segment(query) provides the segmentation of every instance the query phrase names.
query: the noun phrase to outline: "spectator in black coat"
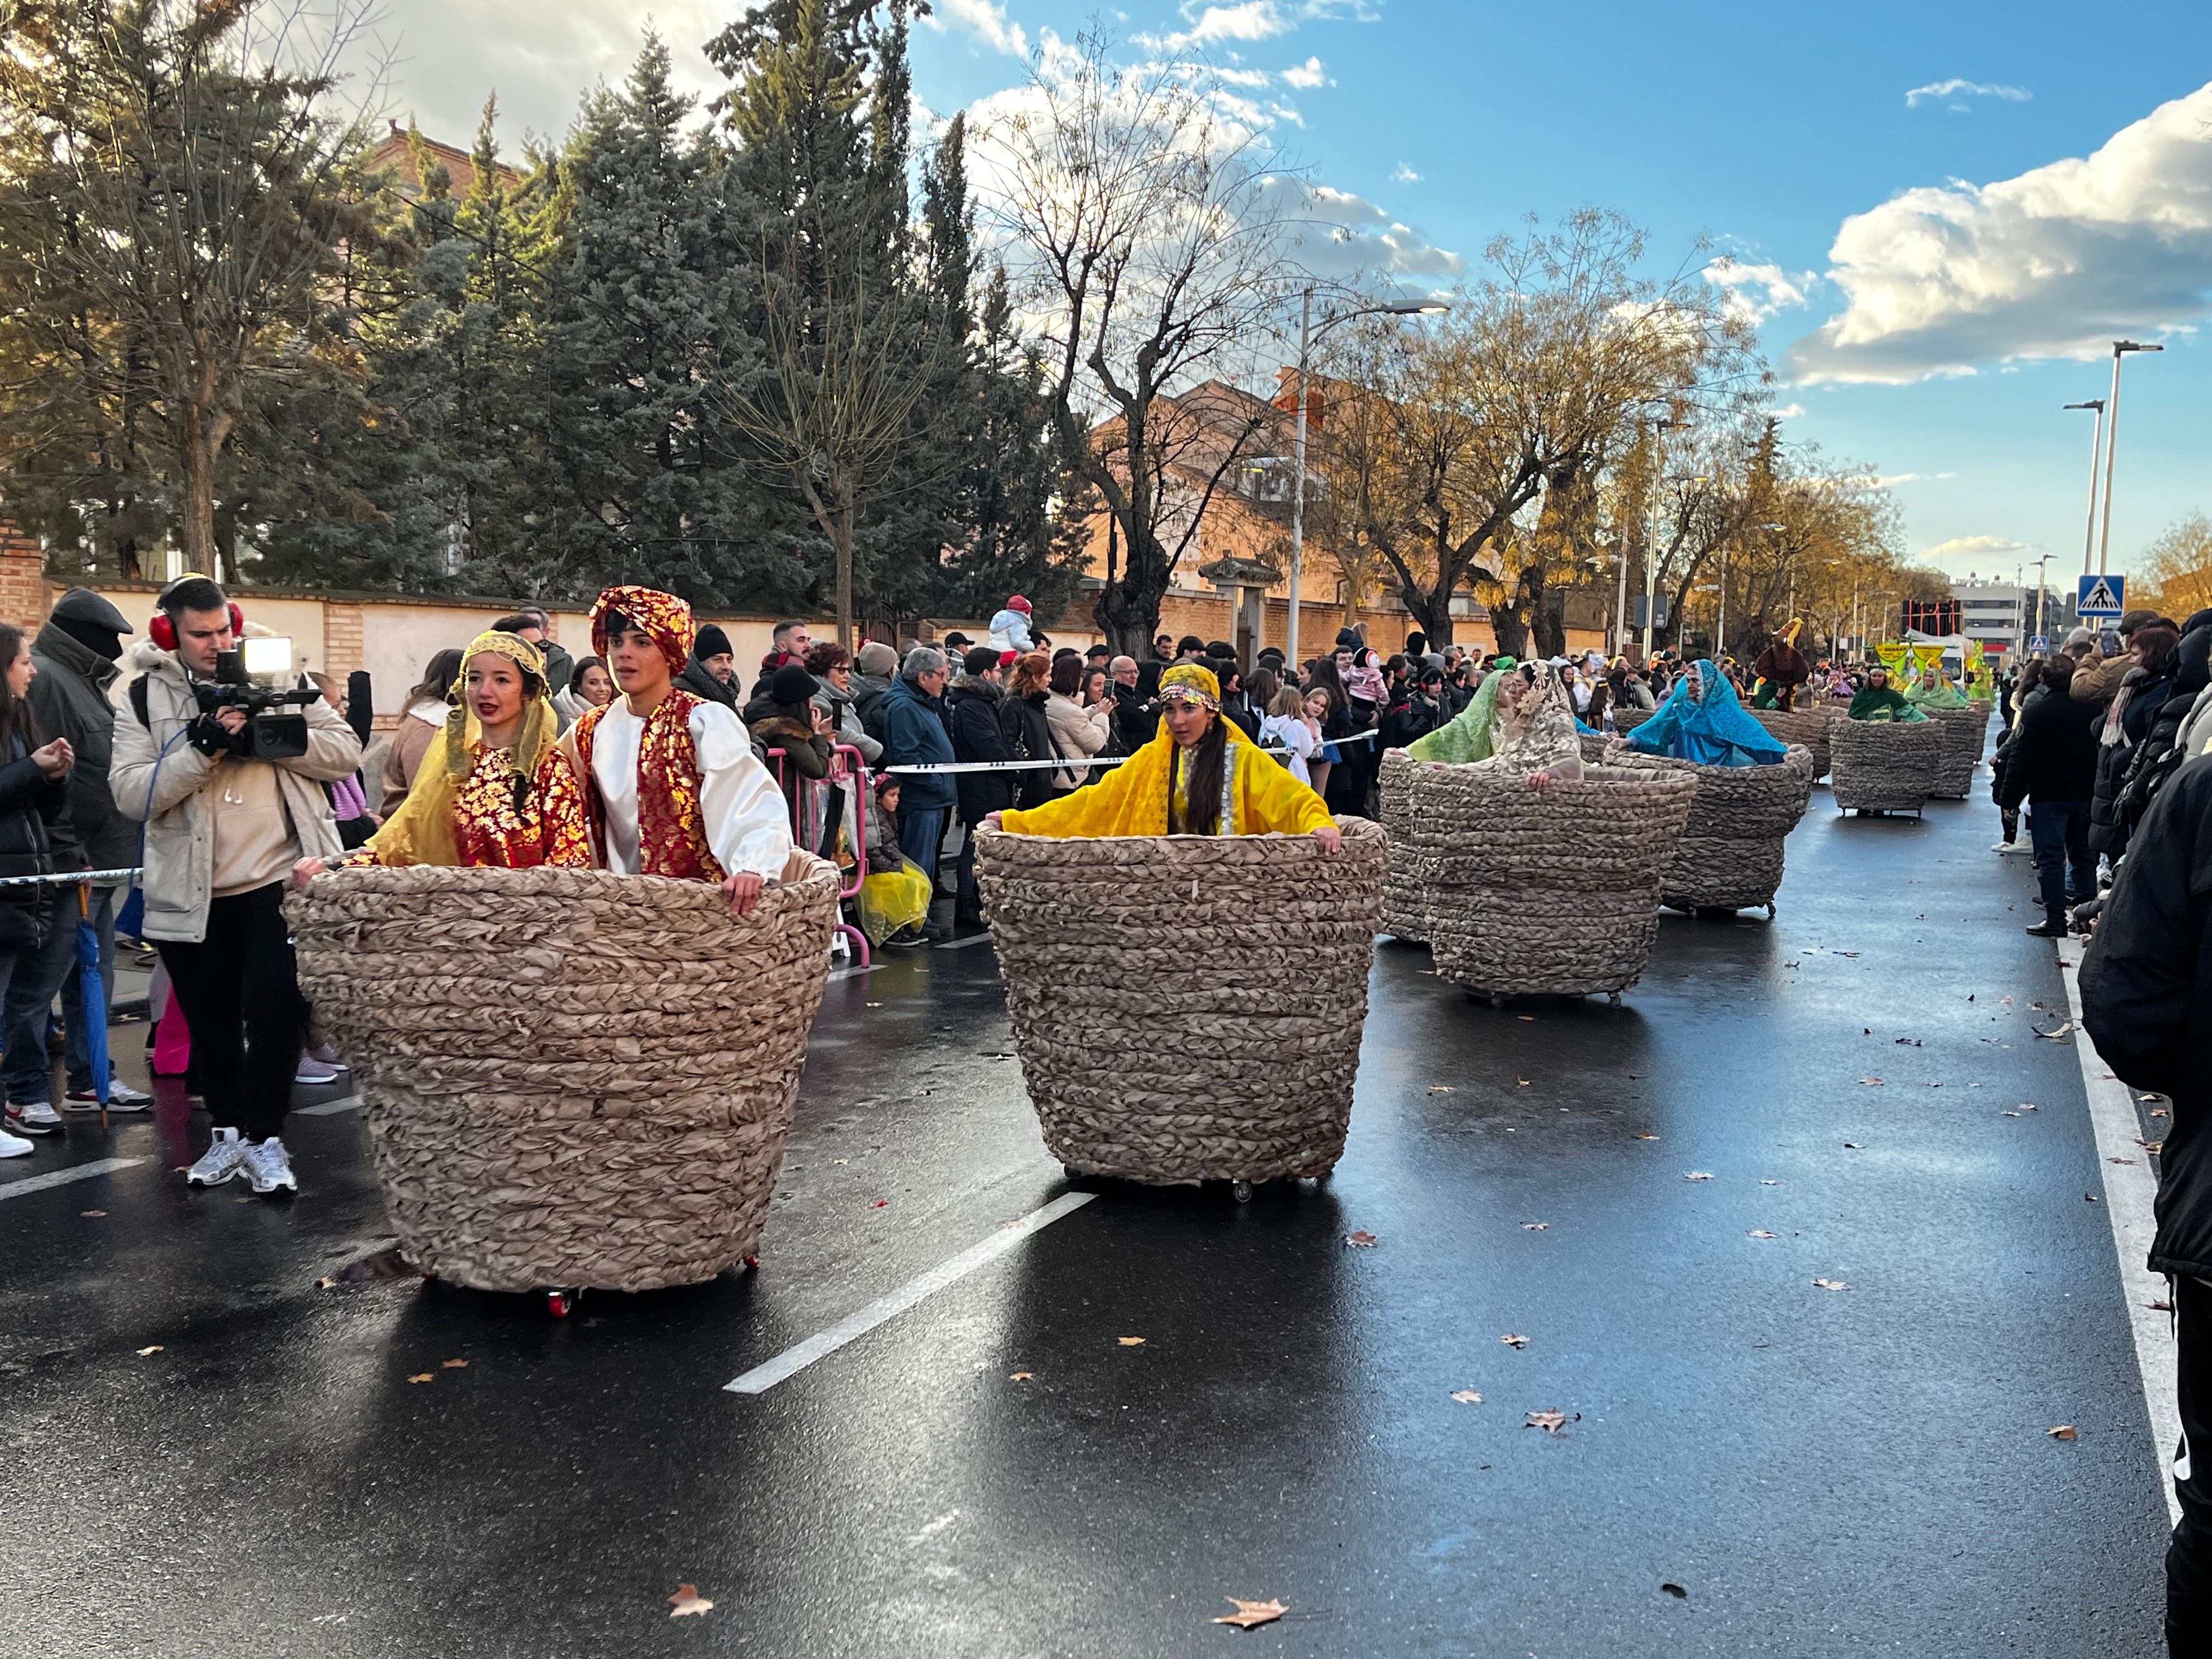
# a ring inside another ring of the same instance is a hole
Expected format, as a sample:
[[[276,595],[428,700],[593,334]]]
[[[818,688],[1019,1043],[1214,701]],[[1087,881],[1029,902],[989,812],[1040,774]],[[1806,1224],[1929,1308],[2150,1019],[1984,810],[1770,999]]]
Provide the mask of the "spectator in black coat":
[[[0,1158],[23,1156],[34,1149],[25,1137],[52,1134],[62,1126],[52,1102],[46,1025],[50,1007],[73,959],[77,915],[74,892],[65,886],[36,884],[0,890],[0,1045],[5,1054],[6,1128],[0,1130]],[[69,836],[70,784],[75,753],[66,738],[44,739],[26,697],[34,672],[29,642],[16,627],[0,623],[0,877],[49,874],[61,867],[55,841]],[[84,867],[71,856],[69,867]]]
[[[2212,678],[2212,608],[2192,614],[2184,624],[2173,657],[2173,673],[2160,710],[2151,717],[2144,739],[2135,747],[2116,800],[2117,817],[2130,835],[2166,779],[2185,757],[2176,747],[2180,729]]]
[[[2179,628],[2165,618],[2154,618],[2131,631],[2129,656],[2133,665],[2124,676],[2113,702],[2118,727],[2112,741],[2100,740],[2098,771],[2091,810],[2090,850],[2118,860],[2126,850],[2129,827],[2121,817],[2118,798],[2138,747],[2144,743],[2169,697],[2178,670]]]
[[[976,646],[965,655],[963,672],[952,679],[945,701],[957,762],[1005,762],[1012,758],[999,714],[1006,695],[1000,681],[1000,652],[988,646]],[[956,774],[959,814],[968,830],[957,860],[956,925],[981,926],[980,898],[974,875],[974,834],[989,814],[1015,805],[1016,773],[987,772]]]
[[[1442,700],[1443,676],[1437,668],[1424,668],[1417,683],[1410,684],[1406,694],[1400,697],[1383,719],[1380,744],[1387,749],[1402,749],[1444,724],[1446,718]]]
[[[2095,895],[2095,863],[2087,839],[2089,806],[2096,783],[2098,760],[2097,732],[2104,714],[2097,707],[2075,702],[2067,696],[2067,682],[2074,670],[2063,655],[2045,667],[2043,683],[2048,691],[2025,708],[2007,749],[1996,802],[2002,809],[2016,809],[2025,801],[2030,806],[2030,834],[2045,915],[2043,921],[2026,930],[2039,936],[2064,937],[2068,904],[2083,902]]]
[[[2147,811],[2088,946],[2079,977],[2086,1029],[2112,1073],[2130,1087],[2171,1097],[2148,1266],[2168,1278],[2176,1326],[2181,1446],[2176,1449],[2176,1492],[2181,1512],[2166,1557],[2166,1634],[2170,1654],[2212,1653],[2212,1049],[2204,1040],[2212,1025],[2212,758],[2200,757],[2181,765]]]

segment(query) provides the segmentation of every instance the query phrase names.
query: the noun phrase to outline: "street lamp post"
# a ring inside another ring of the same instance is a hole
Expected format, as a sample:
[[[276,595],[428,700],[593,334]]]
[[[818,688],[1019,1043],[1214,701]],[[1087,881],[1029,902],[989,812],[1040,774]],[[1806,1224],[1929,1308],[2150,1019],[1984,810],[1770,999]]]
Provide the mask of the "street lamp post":
[[[2112,512],[2114,469],[2117,444],[2122,362],[2124,355],[2134,352],[2162,352],[2162,345],[2146,345],[2126,340],[2114,341],[2112,384],[2103,419],[2106,426],[2105,446],[2104,510],[2097,555],[2097,574],[2106,571]]]
[[[2101,457],[2106,399],[2094,399],[2062,406],[2069,410],[2088,410],[2094,411],[2090,477],[2090,486],[2082,574],[2092,574],[2098,520],[2099,476]]]
[[[1303,501],[1306,465],[1310,352],[1312,341],[1339,323],[1368,314],[1405,315],[1441,314],[1449,308],[1438,301],[1415,306],[1371,306],[1343,312],[1324,319],[1318,329],[1312,327],[1313,285],[1303,291],[1297,375],[1297,407],[1296,411],[1291,568],[1287,612],[1287,667],[1294,672],[1299,662],[1298,645],[1303,543]],[[1445,594],[1447,608],[1452,596]]]
[[[1645,665],[1651,662],[1655,624],[1659,505],[1666,477],[1664,471],[1664,432],[1678,424],[1675,421],[1662,419],[1654,422],[1651,500],[1647,517],[1647,535],[1644,552],[1646,611],[1641,650]],[[1621,580],[1625,636],[1626,569],[1624,565]]]

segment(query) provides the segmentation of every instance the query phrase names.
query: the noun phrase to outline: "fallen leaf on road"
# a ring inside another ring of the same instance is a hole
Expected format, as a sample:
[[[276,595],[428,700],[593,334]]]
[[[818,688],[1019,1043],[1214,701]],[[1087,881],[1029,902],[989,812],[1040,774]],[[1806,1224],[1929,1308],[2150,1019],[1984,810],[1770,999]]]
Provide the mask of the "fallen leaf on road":
[[[2107,1159],[2108,1163],[2122,1165],[2135,1165],[2138,1161],[2132,1158],[2126,1158],[2113,1157]]]
[[[2168,1300],[2161,1298],[2148,1302],[2145,1306],[2151,1310],[2172,1312],[2173,1310],[2172,1304]]]
[[[442,1362],[441,1369],[466,1369],[470,1363],[466,1358],[451,1358]]]
[[[1761,1178],[1759,1184],[1769,1186],[1775,1186],[1781,1184],[1776,1180]]]
[[[2022,1111],[2033,1111],[2039,1109],[2033,1103],[2021,1103],[2018,1109]]]
[[[2065,1441],[2073,1441],[2078,1438],[2077,1430],[2073,1425],[2058,1425],[2047,1430],[2046,1434],[2051,1437]]]
[[[1498,1338],[1502,1344],[1510,1346],[1517,1350],[1525,1348],[1530,1340],[1522,1334],[1508,1333]]]
[[[427,1384],[434,1382],[434,1374],[428,1372],[409,1376],[406,1380],[411,1384]]]
[[[1862,1085],[1869,1086],[1884,1086],[1885,1080],[1881,1077],[1869,1076],[1861,1078],[1858,1081]]]
[[[2017,1118],[2021,1115],[2017,1111],[2008,1110],[2001,1112],[2001,1115]]]
[[[889,1200],[878,1200],[872,1202],[869,1206],[872,1209],[878,1209],[887,1206]]]
[[[1750,1237],[1759,1239],[1772,1239],[1778,1236],[1772,1231],[1762,1229],[1750,1231],[1747,1236]]]
[[[1839,957],[1849,958],[1855,958],[1860,956],[1861,952],[1854,951],[1838,951],[1832,953]]]
[[[1346,1235],[1345,1242],[1348,1247],[1364,1249],[1374,1249],[1379,1242],[1377,1236],[1363,1230]]]
[[[694,1584],[680,1583],[677,1592],[667,1599],[671,1606],[671,1618],[702,1614],[714,1608],[714,1601],[700,1596]]]
[[[1571,1418],[1554,1408],[1528,1412],[1523,1426],[1540,1428],[1549,1434],[1558,1434],[1567,1422],[1579,1420],[1580,1414],[1577,1413]]]
[[[2062,1021],[2061,1025],[2050,1031],[2035,1030],[2033,1035],[2039,1038],[2063,1042],[2066,1034],[2072,1027],[2072,1021]]]
[[[1123,1336],[1117,1339],[1119,1346],[1132,1347],[1144,1345],[1146,1340],[1140,1336]]]
[[[1548,1224],[1540,1223],[1522,1224],[1524,1231],[1543,1231],[1547,1230]]]
[[[1449,1396],[1454,1401],[1464,1404],[1482,1403],[1483,1396],[1477,1391],[1462,1389],[1453,1393]]]
[[[1516,1018],[1524,1022],[1534,1023],[1535,1017],[1526,1015],[1522,1015]]]
[[[99,1218],[105,1217],[107,1213],[105,1210],[94,1209],[80,1212],[82,1217],[91,1218]]]
[[[1864,1146],[1861,1143],[1845,1142],[1841,1143],[1843,1148],[1848,1150],[1863,1150]]]
[[[1017,1381],[1033,1380],[1033,1373],[1026,1371],[1018,1371],[1010,1375],[1009,1380]]]
[[[1816,1287],[1832,1291],[1847,1291],[1850,1287],[1846,1282],[1822,1278],[1816,1278],[1812,1282]]]
[[[2163,1139],[2155,1141],[2150,1140],[2138,1139],[2137,1144],[2154,1155],[2161,1154],[2163,1146]]]
[[[1678,1598],[1687,1600],[1687,1592],[1685,1587],[1673,1583],[1662,1583],[1660,1587],[1662,1592],[1667,1593]]]
[[[162,1345],[153,1345],[143,1347],[136,1351],[138,1357],[145,1357],[165,1351]]]
[[[2156,1118],[2166,1118],[2169,1115],[2167,1109],[2161,1108],[2154,1108],[2148,1113],[2149,1116]]]
[[[1531,1086],[1531,1080],[1525,1078],[1516,1078],[1517,1086]]]
[[[1656,1140],[1660,1138],[1654,1133],[1639,1133],[1638,1139],[1644,1140]]]
[[[1712,1173],[1692,1170],[1685,1173],[1684,1179],[1693,1182],[1711,1180],[1714,1178]]]
[[[313,1288],[325,1290],[337,1287],[339,1281],[334,1277],[323,1277],[313,1281]]]
[[[2001,998],[2002,1005],[2009,1006],[2013,1005],[2014,999],[2009,995]]]
[[[1249,1629],[1279,1620],[1288,1609],[1279,1599],[1264,1601],[1249,1601],[1234,1597],[1226,1597],[1237,1609],[1236,1613],[1215,1618],[1212,1622]]]
[[[1430,1094],[1433,1095],[1454,1091],[1454,1085],[1431,1085],[1426,1091]]]
[[[2084,1193],[2084,1201],[2094,1204],[2101,1201],[2097,1194]]]
[[[850,1160],[847,1158],[839,1158],[833,1160],[833,1165],[844,1165],[848,1164]]]

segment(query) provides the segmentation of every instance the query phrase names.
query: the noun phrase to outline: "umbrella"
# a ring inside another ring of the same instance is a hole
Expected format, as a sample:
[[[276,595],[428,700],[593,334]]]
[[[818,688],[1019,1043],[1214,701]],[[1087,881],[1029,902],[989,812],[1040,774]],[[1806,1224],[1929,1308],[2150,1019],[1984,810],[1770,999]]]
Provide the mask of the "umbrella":
[[[76,957],[80,996],[79,1013],[96,1097],[101,1109],[102,1127],[106,1127],[111,1081],[108,1048],[108,1022],[105,988],[100,973],[100,948],[98,933],[89,921],[89,884],[79,884],[76,889],[80,914],[76,931]]]

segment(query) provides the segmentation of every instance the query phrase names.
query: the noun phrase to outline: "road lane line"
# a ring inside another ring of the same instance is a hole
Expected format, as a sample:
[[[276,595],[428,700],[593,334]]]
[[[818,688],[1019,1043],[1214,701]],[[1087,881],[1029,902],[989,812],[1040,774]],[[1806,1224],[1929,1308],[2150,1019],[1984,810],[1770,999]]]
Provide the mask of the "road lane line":
[[[2181,1438],[2177,1393],[2177,1353],[2169,1316],[2148,1305],[2167,1298],[2168,1286],[2146,1265],[2155,1231],[2154,1206],[2158,1182],[2140,1139],[2140,1121],[2133,1093],[2112,1075],[2081,1024],[2083,1012],[2078,981],[2082,943],[2070,937],[2058,945],[2058,958],[2074,1026],[2072,1033],[2091,1115],[2105,1191],[2105,1208],[2113,1236],[2149,1420],[2160,1483],[2174,1522],[2180,1519],[2180,1506],[2172,1486],[2169,1462]]]
[[[989,942],[993,935],[987,931],[958,939],[939,943],[935,948],[941,950],[965,948],[979,944]]]
[[[725,1384],[726,1392],[759,1395],[1006,1253],[1032,1235],[1094,1200],[1096,1193],[1071,1192],[1004,1228],[831,1327]]]
[[[359,1102],[358,1095],[351,1095],[339,1098],[293,1109],[293,1115],[313,1116],[330,1115],[358,1109]]]
[[[33,1176],[0,1184],[0,1201],[94,1177],[149,1162],[146,1158],[107,1158]]]

